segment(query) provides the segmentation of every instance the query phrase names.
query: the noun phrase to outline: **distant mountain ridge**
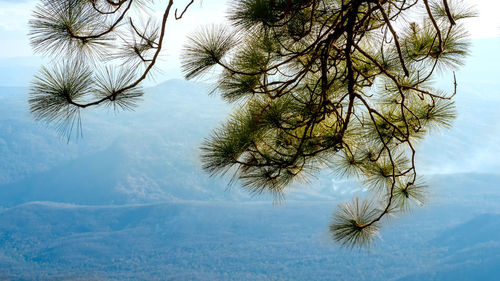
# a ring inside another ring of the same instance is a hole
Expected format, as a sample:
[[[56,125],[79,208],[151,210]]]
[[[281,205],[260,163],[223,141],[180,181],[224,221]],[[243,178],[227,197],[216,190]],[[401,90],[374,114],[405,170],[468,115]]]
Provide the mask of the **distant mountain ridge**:
[[[51,201],[81,204],[119,204],[144,203],[183,200],[253,200],[246,191],[237,186],[227,191],[227,179],[213,178],[201,170],[199,145],[232,109],[216,95],[208,95],[211,85],[180,80],[171,80],[146,90],[144,98],[133,112],[121,112],[114,114],[110,109],[92,109],[83,111],[83,139],[73,139],[68,143],[51,127],[34,121],[28,110],[26,88],[0,88],[0,155],[0,205],[11,206],[31,201]],[[326,171],[308,184],[292,187],[287,196],[291,199],[333,201],[340,198],[351,198],[353,193],[361,193],[361,187],[355,182],[336,179]],[[430,136],[428,141],[419,147],[418,156],[425,159],[442,159],[443,166],[452,161],[446,160],[443,147],[448,148],[476,141],[477,136],[471,133],[464,137],[461,131],[468,130],[482,115],[469,115],[468,121],[460,124],[446,136]],[[268,196],[264,195],[256,200],[273,200]]]
[[[208,94],[210,85],[172,80],[146,90],[145,98],[134,111],[115,114],[105,109],[83,111],[83,139],[71,139],[69,143],[51,127],[35,122],[28,112],[26,101],[26,88],[0,88],[0,98],[6,101],[0,105],[0,129],[0,152],[2,156],[0,160],[0,180],[0,205],[11,206],[31,201],[51,201],[84,204],[122,204],[185,200],[253,200],[249,194],[237,186],[227,190],[227,179],[213,178],[201,170],[199,155],[200,142],[230,113],[230,107],[215,96]],[[325,186],[317,181],[309,186],[289,193],[295,198],[332,200],[334,194],[328,178]],[[274,200],[265,195],[255,199]]]
[[[305,185],[292,187],[287,201],[275,205],[269,197],[252,198],[237,185],[227,191],[226,179],[211,178],[201,171],[198,148],[200,143],[232,109],[216,96],[207,95],[210,85],[174,80],[146,90],[146,95],[135,111],[115,114],[110,109],[86,110],[84,114],[84,138],[67,143],[50,127],[35,122],[28,112],[25,88],[0,87],[0,280],[295,280],[365,280],[373,281],[404,280],[498,280],[500,265],[500,220],[499,129],[500,80],[494,76],[500,54],[490,40],[474,46],[474,54],[466,68],[457,74],[460,88],[456,98],[459,114],[455,127],[441,134],[432,135],[418,146],[418,167],[422,173],[428,173],[429,199],[426,205],[400,217],[388,219],[370,251],[340,250],[332,241],[327,227],[338,202],[363,194],[363,188],[354,182],[337,179],[326,171]],[[449,89],[449,81],[439,80],[438,86]]]
[[[447,238],[474,232],[480,235],[486,234],[480,229],[462,231],[478,221],[487,229],[498,231],[499,214],[480,215],[453,227],[438,224],[444,218],[436,218],[434,213],[444,211],[443,207],[412,216],[403,223],[392,224],[396,229],[385,229],[371,251],[352,251],[338,248],[329,237],[327,226],[334,206],[329,202],[291,202],[286,205],[274,206],[268,202],[203,202],[199,201],[111,206],[86,206],[49,202],[30,202],[0,211],[0,279],[52,280],[82,278],[89,280],[208,280],[264,280],[275,279],[298,280],[360,280],[375,281],[398,280],[497,280],[500,260],[500,237],[486,238],[488,242],[458,244],[450,251]],[[471,208],[455,204],[453,214],[456,218],[469,212]],[[435,227],[436,236],[429,234],[429,226]]]

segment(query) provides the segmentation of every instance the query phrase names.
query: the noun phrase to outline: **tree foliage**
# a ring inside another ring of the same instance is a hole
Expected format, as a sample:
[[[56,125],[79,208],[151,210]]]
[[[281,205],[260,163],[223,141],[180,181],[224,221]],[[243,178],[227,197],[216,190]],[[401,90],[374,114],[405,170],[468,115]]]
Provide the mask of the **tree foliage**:
[[[452,99],[456,92],[456,81],[448,94],[432,87],[432,80],[436,73],[453,70],[460,66],[467,52],[468,42],[461,20],[475,15],[458,1],[438,0],[237,0],[230,3],[227,26],[208,26],[189,36],[184,50],[182,67],[187,79],[199,78],[215,69],[217,74],[216,89],[224,99],[238,105],[236,111],[203,142],[203,168],[213,175],[233,174],[233,179],[253,193],[269,192],[279,199],[283,197],[288,186],[296,182],[303,182],[323,169],[331,169],[340,178],[354,178],[364,182],[372,196],[342,205],[334,217],[330,229],[335,240],[349,247],[370,245],[387,213],[407,212],[413,205],[423,203],[425,196],[425,185],[417,173],[415,161],[416,145],[431,130],[449,127],[455,115],[455,109]],[[50,55],[63,51],[70,59],[51,71],[45,70],[37,77],[32,89],[31,108],[36,118],[48,121],[71,122],[81,108],[102,104],[129,108],[143,94],[138,87],[156,62],[165,34],[165,26],[173,1],[168,1],[161,26],[149,21],[140,30],[130,18],[127,25],[124,15],[132,8],[142,8],[148,1],[119,0],[72,0],[64,1],[42,0],[33,16],[31,37],[35,51]],[[108,67],[91,75],[85,62],[104,56],[124,60],[122,68]],[[184,8],[179,19],[194,1],[190,1]],[[124,36],[125,26],[129,27],[130,36]],[[108,51],[120,41],[121,47]],[[135,74],[141,66],[143,72]]]
[[[140,84],[152,71],[163,47],[167,22],[172,16],[173,0],[166,1],[164,13],[162,19],[157,21],[150,15],[151,11],[148,7],[152,4],[153,0],[41,0],[35,9],[29,23],[31,44],[35,52],[52,57],[54,68],[43,68],[40,74],[36,76],[32,86],[30,102],[31,110],[36,119],[48,122],[56,122],[63,133],[71,134],[75,125],[80,124],[80,111],[84,108],[94,106],[110,106],[116,109],[132,109],[143,94]],[[174,16],[176,20],[181,19],[184,13],[194,1],[184,6],[182,13],[175,9]],[[145,19],[144,15],[150,18]]]

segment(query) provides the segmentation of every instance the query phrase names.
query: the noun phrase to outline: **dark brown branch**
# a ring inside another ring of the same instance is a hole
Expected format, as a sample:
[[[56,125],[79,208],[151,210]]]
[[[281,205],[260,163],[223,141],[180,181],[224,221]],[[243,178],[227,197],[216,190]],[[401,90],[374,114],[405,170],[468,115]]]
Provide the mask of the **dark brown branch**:
[[[155,64],[162,48],[164,36],[165,36],[166,26],[167,20],[170,13],[171,8],[173,4],[173,0],[169,0],[169,2],[163,16],[160,36],[157,49],[150,63],[146,69],[141,76],[134,82],[125,87],[118,90],[112,94],[108,96],[104,97],[99,100],[92,102],[84,104],[79,104],[72,101],[70,103],[76,106],[83,108],[91,106],[97,105],[107,100],[114,100],[118,95],[139,85],[147,76]]]
[[[181,14],[178,17],[177,13],[177,9],[175,9],[175,19],[177,20],[181,19],[190,6],[194,3],[194,0],[191,0],[185,7]]]
[[[448,4],[447,0],[443,0],[443,3],[446,13],[451,25],[456,25],[456,23],[453,17]]]

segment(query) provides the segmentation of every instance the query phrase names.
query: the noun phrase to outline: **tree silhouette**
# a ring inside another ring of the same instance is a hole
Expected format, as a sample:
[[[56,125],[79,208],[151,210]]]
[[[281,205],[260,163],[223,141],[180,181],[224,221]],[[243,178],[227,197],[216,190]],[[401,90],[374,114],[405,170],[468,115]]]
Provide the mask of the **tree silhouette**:
[[[458,68],[467,52],[468,42],[460,20],[475,15],[457,1],[435,0],[240,0],[230,2],[228,26],[207,26],[190,36],[184,49],[182,67],[187,79],[197,78],[215,70],[218,76],[216,89],[226,101],[238,103],[239,107],[203,144],[203,168],[213,175],[233,174],[232,181],[238,181],[252,193],[270,192],[279,200],[284,196],[287,186],[295,182],[305,181],[323,168],[332,169],[340,178],[354,178],[364,182],[371,195],[340,206],[330,227],[333,239],[348,247],[370,245],[387,213],[406,212],[415,204],[421,204],[425,196],[425,185],[417,173],[415,161],[416,145],[429,131],[450,126],[455,114],[453,100],[457,86],[456,80],[449,94],[431,87],[434,74]],[[33,85],[30,101],[32,112],[39,119],[74,125],[80,108],[102,104],[130,108],[142,94],[139,84],[148,74],[157,59],[165,34],[165,25],[174,1],[168,1],[161,26],[149,21],[140,30],[130,18],[128,24],[132,36],[125,37],[120,30],[128,10],[146,5],[148,1],[76,0],[62,1],[44,0],[34,13],[31,35],[34,50],[51,55],[64,51],[70,58],[50,70],[44,69]],[[117,40],[111,36],[119,36],[123,45],[108,57],[125,60],[122,67],[109,67],[92,75],[94,67],[86,63],[107,54]],[[194,1],[190,1],[176,18],[180,18]],[[136,71],[141,65],[144,69],[137,79]]]

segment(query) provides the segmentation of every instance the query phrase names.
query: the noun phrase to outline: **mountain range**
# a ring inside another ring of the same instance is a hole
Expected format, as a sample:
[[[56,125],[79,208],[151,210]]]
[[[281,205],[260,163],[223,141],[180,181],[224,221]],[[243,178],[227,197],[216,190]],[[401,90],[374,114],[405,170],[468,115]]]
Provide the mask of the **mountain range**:
[[[214,94],[210,95],[211,84],[171,80],[147,89],[144,98],[133,112],[118,112],[105,108],[82,111],[83,137],[66,139],[53,126],[35,122],[29,112],[27,87],[0,87],[0,280],[368,280],[498,280],[500,264],[500,180],[498,155],[500,138],[497,109],[500,104],[499,85],[493,70],[500,55],[495,52],[499,39],[475,41],[471,57],[462,71],[458,72],[459,90],[456,97],[458,117],[452,129],[431,134],[418,148],[418,166],[429,187],[429,199],[425,206],[386,222],[375,244],[368,250],[342,249],[332,241],[327,227],[339,202],[367,194],[362,185],[352,180],[338,179],[326,170],[305,184],[295,185],[288,191],[286,202],[276,202],[268,195],[253,197],[238,185],[227,187],[228,178],[212,178],[201,170],[199,145],[236,105],[227,105]],[[449,88],[450,77],[435,82],[439,88]]]

